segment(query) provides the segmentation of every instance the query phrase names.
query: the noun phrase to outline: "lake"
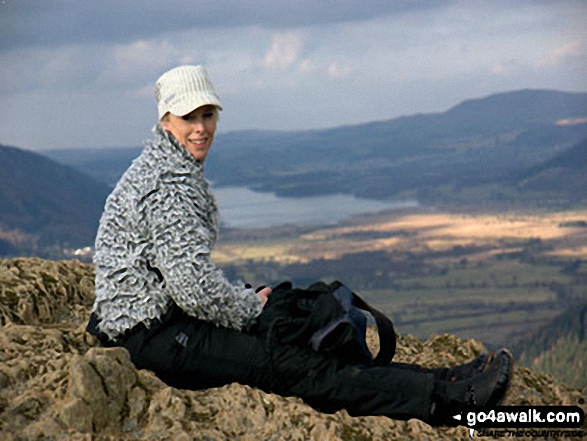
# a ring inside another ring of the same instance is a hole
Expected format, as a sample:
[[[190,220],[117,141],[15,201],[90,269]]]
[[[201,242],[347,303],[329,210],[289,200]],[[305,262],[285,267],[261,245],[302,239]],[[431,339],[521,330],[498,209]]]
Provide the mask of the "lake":
[[[380,201],[355,197],[349,195],[337,194],[313,197],[279,197],[274,194],[257,192],[243,187],[221,187],[214,190],[220,210],[222,224],[228,227],[246,229],[261,228],[285,225],[326,225],[335,223],[357,214],[374,213],[384,210],[417,207],[418,203],[414,200],[400,201]]]

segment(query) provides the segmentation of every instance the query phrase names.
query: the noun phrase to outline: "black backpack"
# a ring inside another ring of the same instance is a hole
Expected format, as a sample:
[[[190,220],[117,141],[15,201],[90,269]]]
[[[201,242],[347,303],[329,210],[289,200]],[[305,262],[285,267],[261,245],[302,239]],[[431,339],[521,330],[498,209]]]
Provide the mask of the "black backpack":
[[[293,288],[291,283],[285,281],[273,289],[262,312],[249,331],[267,336],[269,340],[275,337],[281,344],[294,344],[312,348],[318,352],[338,358],[349,364],[383,365],[389,364],[395,353],[396,338],[392,323],[387,317],[369,305],[340,282],[336,281],[329,284],[317,282],[305,289]],[[380,344],[379,352],[374,359],[366,343],[367,317],[359,309],[369,312],[374,318],[378,328]]]

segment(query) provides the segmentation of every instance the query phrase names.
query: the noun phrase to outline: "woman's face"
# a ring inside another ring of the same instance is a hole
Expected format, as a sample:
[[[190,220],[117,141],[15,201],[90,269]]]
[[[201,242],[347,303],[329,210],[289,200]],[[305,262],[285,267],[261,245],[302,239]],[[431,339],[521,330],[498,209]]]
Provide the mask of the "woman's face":
[[[203,162],[211,146],[215,134],[217,118],[217,111],[213,105],[207,105],[198,108],[188,114],[181,117],[168,113],[161,119],[161,124],[164,129],[172,134],[177,140],[194,158]]]

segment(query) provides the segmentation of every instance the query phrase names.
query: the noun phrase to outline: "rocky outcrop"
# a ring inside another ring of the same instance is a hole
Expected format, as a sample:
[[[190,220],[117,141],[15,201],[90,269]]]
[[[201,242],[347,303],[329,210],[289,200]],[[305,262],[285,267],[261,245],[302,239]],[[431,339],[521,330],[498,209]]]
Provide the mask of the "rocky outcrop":
[[[94,300],[93,288],[94,284],[94,276],[92,266],[76,261],[53,261],[35,258],[18,258],[16,259],[0,259],[0,324],[10,323],[35,325],[40,324],[63,324],[68,325],[79,324],[86,319],[88,311]]]
[[[285,398],[242,385],[231,384],[221,388],[198,391],[178,390],[167,386],[151,373],[135,369],[125,349],[97,347],[94,340],[83,331],[93,299],[93,278],[91,266],[72,261],[58,262],[35,259],[0,260],[0,438],[4,440],[196,440],[321,440],[470,439],[466,428],[434,429],[418,421],[395,421],[382,417],[351,417],[343,411],[330,415],[317,412],[296,398]],[[432,366],[451,365],[471,359],[483,349],[480,343],[447,335],[440,335],[423,342],[409,336],[399,337],[397,360]],[[513,404],[578,404],[584,396],[581,391],[560,384],[550,377],[535,374],[519,366],[506,402]],[[376,346],[375,336],[370,334],[370,345]]]

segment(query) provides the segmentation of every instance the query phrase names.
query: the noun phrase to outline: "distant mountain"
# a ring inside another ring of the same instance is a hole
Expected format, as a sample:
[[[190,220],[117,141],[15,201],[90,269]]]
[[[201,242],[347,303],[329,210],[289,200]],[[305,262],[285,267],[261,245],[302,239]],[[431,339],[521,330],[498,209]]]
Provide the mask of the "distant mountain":
[[[452,131],[460,133],[481,134],[479,133],[492,134],[534,128],[543,124],[549,126],[561,120],[586,117],[587,105],[587,93],[570,93],[547,90],[522,90],[495,94],[484,98],[465,101],[447,112],[441,117]]]
[[[580,388],[587,388],[587,303],[573,307],[535,333],[519,341],[513,349],[515,355],[518,362],[540,372],[548,373],[556,377],[558,381]]]
[[[534,175],[553,168],[561,168],[577,170],[585,170],[587,166],[587,137],[573,147],[549,160],[537,167],[535,167],[531,170]]]
[[[484,98],[466,101],[443,113],[413,115],[377,122],[319,130],[291,132],[265,131],[242,131],[219,134],[206,164],[206,174],[218,186],[237,185],[284,195],[303,196],[333,193],[343,193],[378,199],[414,198],[425,204],[459,204],[476,205],[492,202],[535,204],[553,200],[574,203],[587,200],[587,155],[587,94],[540,90],[523,90],[492,95]],[[141,151],[141,147],[82,150],[57,150],[43,153],[52,159],[27,151],[0,145],[0,255],[36,254],[55,258],[40,251],[55,245],[76,247],[92,244],[105,198],[124,171]]]
[[[219,134],[206,165],[208,176],[219,186],[237,185],[284,195],[301,196],[334,193],[344,193],[377,199],[414,198],[426,203],[476,203],[486,200],[527,200],[525,190],[531,190],[537,198],[536,187],[521,185],[514,179],[552,159],[587,137],[587,93],[572,93],[543,90],[524,90],[496,94],[484,98],[465,101],[444,113],[420,114],[364,124],[327,129],[290,132],[264,131],[242,131]],[[75,166],[112,185],[141,150],[135,148],[115,151],[108,150],[86,153],[62,152],[59,158],[55,152],[47,152],[48,156]]]
[[[133,159],[140,154],[142,147],[110,147],[99,149],[57,149],[44,152],[44,155],[57,162],[71,166],[96,179],[112,187],[114,187],[117,182],[124,172],[130,165]]]
[[[519,186],[525,190],[529,190],[547,192],[556,192],[560,194],[564,194],[574,200],[581,200],[587,197],[587,149],[587,137],[570,149],[539,165],[531,168],[523,173],[519,180]]]
[[[68,166],[61,165],[39,154],[12,147],[0,145],[0,254],[5,255],[33,254],[46,256],[49,249],[56,246],[81,247],[93,244],[99,218],[103,209],[105,199],[111,190],[108,186]]]

